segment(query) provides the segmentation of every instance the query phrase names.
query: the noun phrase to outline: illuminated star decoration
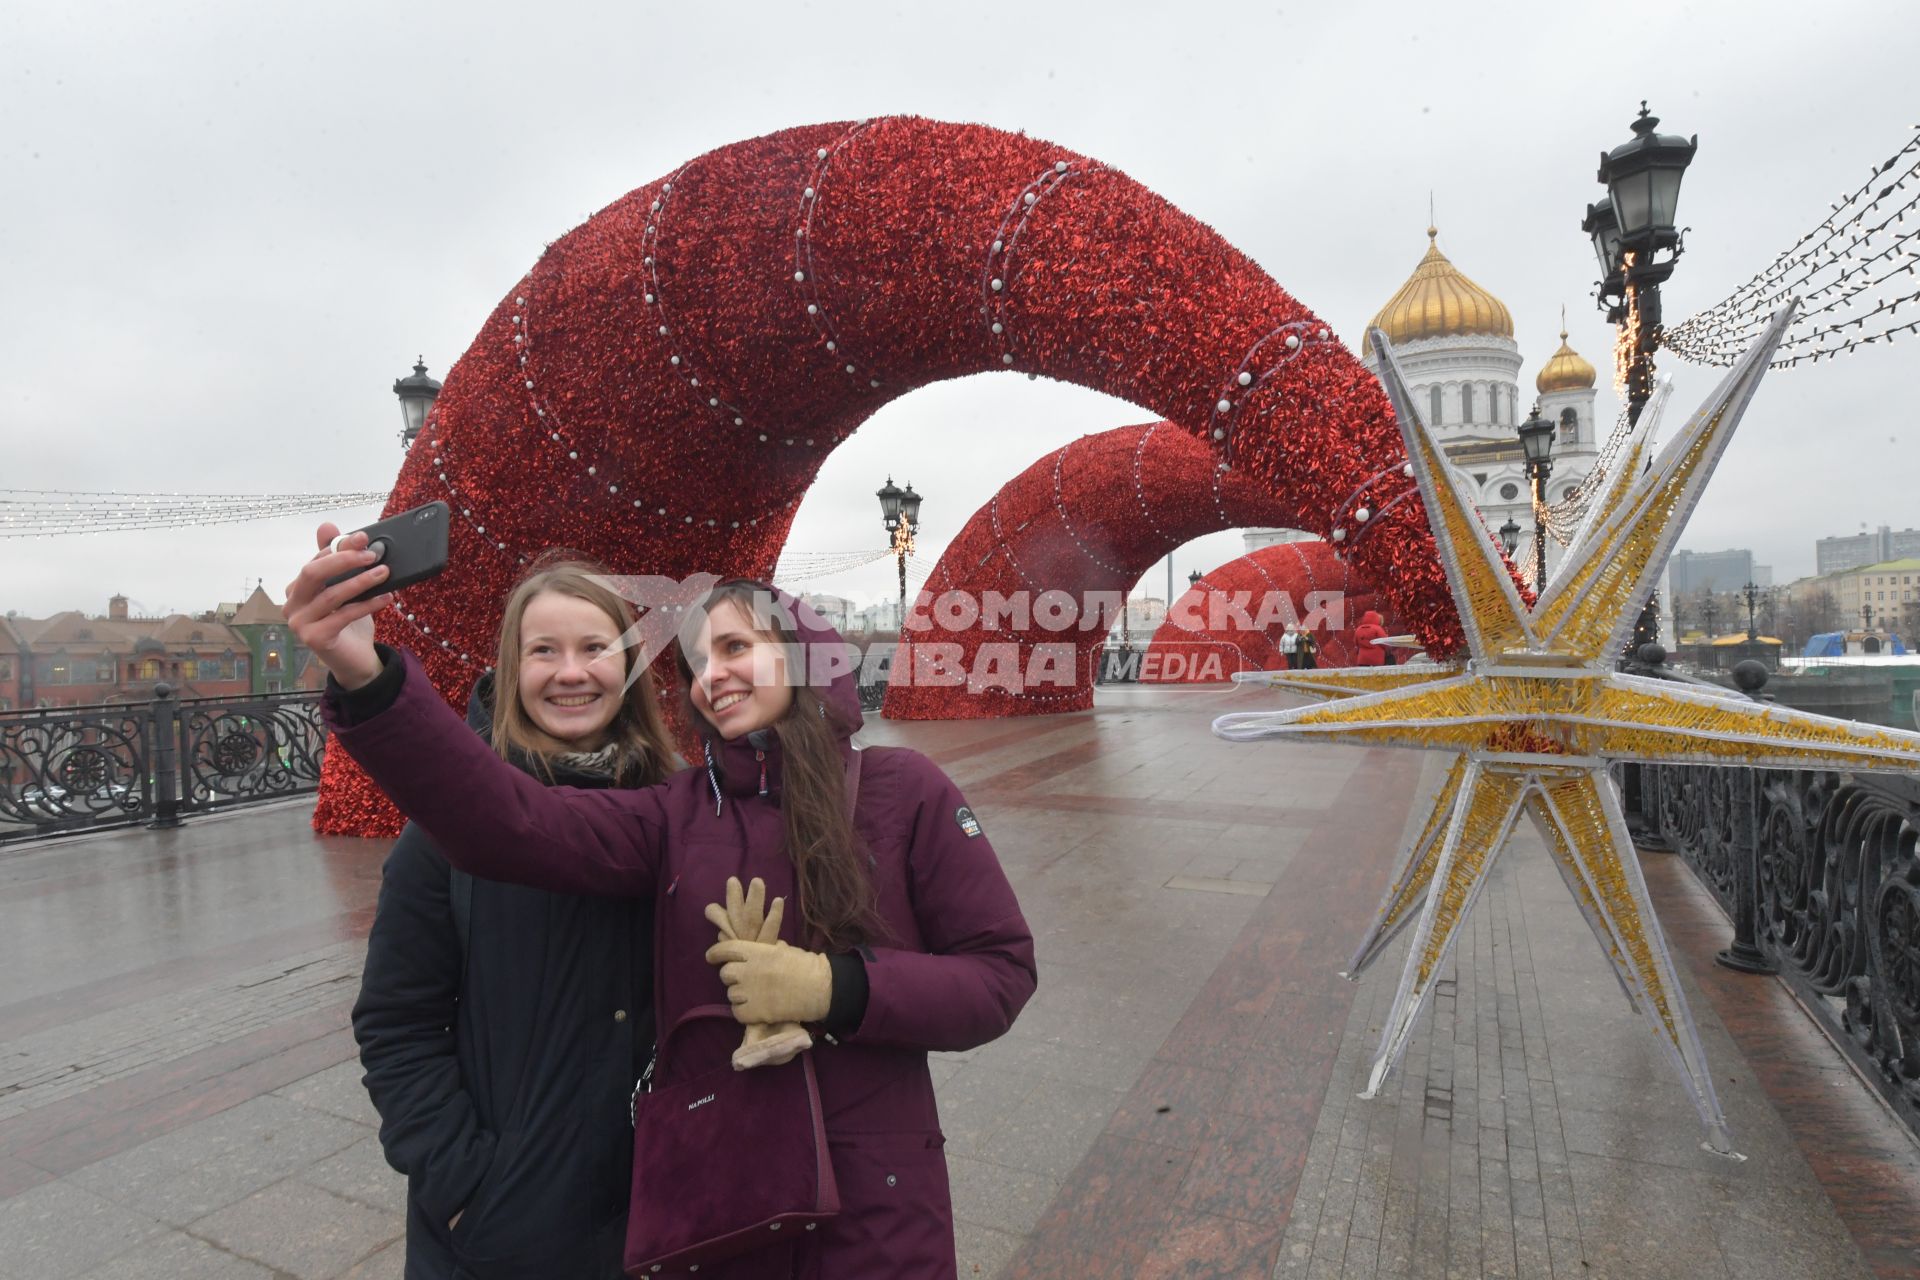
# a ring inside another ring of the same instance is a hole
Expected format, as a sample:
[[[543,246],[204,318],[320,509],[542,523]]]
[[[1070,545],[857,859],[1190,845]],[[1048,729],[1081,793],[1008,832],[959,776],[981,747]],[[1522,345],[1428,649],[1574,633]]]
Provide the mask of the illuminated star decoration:
[[[1467,757],[1457,756],[1435,796],[1433,806],[1418,838],[1404,851],[1390,885],[1343,975],[1355,981],[1421,911],[1433,876],[1441,837],[1456,800]],[[1235,682],[1262,684],[1320,698],[1348,697],[1435,680],[1458,673],[1459,668],[1427,666],[1416,666],[1235,673]],[[1596,529],[1604,527],[1631,491],[1634,479],[1645,469],[1671,390],[1670,379],[1659,380],[1617,465],[1610,470],[1568,546],[1568,559],[1573,558]],[[1590,924],[1597,929],[1605,922],[1589,909],[1589,897],[1575,893]],[[1638,1002],[1623,978],[1621,984],[1631,1004]]]
[[[1699,1038],[1651,904],[1606,768],[1614,760],[1749,767],[1883,771],[1920,767],[1920,734],[1831,719],[1675,682],[1616,673],[1612,668],[1688,516],[1743,413],[1795,308],[1788,306],[1648,470],[1623,465],[1555,580],[1529,612],[1460,478],[1423,426],[1384,334],[1371,334],[1472,655],[1464,667],[1384,667],[1275,674],[1265,681],[1335,700],[1281,711],[1228,714],[1214,722],[1215,733],[1232,741],[1271,738],[1457,752],[1431,816],[1406,854],[1355,963],[1364,964],[1418,910],[1406,964],[1363,1096],[1373,1096],[1405,1050],[1411,1027],[1494,863],[1522,812],[1531,817],[1633,1007],[1642,1014],[1680,1074],[1707,1130],[1709,1150],[1734,1154]]]

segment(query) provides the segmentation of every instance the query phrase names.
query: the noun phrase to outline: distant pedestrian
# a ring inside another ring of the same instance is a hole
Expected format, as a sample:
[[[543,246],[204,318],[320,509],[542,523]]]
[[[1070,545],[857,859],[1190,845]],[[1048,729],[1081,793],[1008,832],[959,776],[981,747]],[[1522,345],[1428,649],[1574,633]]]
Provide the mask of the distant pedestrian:
[[[1279,643],[1279,648],[1289,670],[1296,670],[1300,669],[1299,654],[1299,636],[1295,626],[1287,625]]]
[[[1360,625],[1353,631],[1357,650],[1356,664],[1364,666],[1389,664],[1388,651],[1379,643],[1388,636],[1381,614],[1373,610],[1368,610],[1363,613]]]
[[[1300,670],[1310,670],[1317,669],[1317,656],[1319,647],[1313,633],[1309,630],[1302,629],[1298,636],[1297,656]]]

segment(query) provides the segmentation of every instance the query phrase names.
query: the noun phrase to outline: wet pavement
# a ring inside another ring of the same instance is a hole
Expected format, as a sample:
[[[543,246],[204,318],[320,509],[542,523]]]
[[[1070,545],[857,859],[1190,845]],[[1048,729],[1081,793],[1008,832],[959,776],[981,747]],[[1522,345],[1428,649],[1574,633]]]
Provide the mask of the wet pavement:
[[[1413,753],[1217,742],[1206,725],[1222,709],[1283,700],[1276,693],[1104,690],[1096,712],[1018,721],[875,724],[867,740],[922,748],[958,780],[1008,869],[1038,939],[1042,985],[1011,1034],[977,1051],[934,1058],[954,1190],[962,1277],[1848,1277],[1920,1275],[1920,1153],[1774,979],[1738,976],[1710,964],[1727,926],[1673,857],[1643,859],[1743,1155],[1734,1163],[1700,1150],[1697,1122],[1657,1045],[1630,1012],[1544,852],[1524,830],[1497,870],[1403,1067],[1378,1100],[1356,1099],[1398,972],[1397,948],[1357,985],[1336,977],[1384,884],[1411,811],[1437,780],[1434,762]],[[403,1184],[382,1160],[347,1024],[386,842],[314,837],[303,802],[197,820],[173,832],[128,831],[51,841],[0,856],[0,1278],[400,1277]]]

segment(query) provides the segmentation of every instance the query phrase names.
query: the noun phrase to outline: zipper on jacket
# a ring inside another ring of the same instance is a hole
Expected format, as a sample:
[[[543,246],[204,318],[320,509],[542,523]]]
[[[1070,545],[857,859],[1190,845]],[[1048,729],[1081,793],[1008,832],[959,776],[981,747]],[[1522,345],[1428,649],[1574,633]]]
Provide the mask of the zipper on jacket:
[[[715,812],[716,817],[721,815],[723,806],[722,793],[717,777],[711,745],[703,740],[702,744],[705,767],[716,805]]]
[[[758,794],[763,797],[768,795],[768,782],[765,750],[756,750],[755,754],[756,760],[759,764],[759,779]]]

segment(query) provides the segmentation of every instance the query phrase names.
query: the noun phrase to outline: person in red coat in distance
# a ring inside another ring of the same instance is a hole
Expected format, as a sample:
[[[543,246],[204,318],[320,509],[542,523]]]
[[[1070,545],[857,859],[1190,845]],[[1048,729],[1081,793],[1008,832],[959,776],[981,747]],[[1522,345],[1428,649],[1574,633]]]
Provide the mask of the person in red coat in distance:
[[[1388,636],[1381,614],[1373,610],[1368,610],[1363,613],[1360,625],[1354,631],[1357,654],[1356,661],[1358,665],[1370,666],[1388,664],[1388,654],[1386,648],[1377,642]]]

